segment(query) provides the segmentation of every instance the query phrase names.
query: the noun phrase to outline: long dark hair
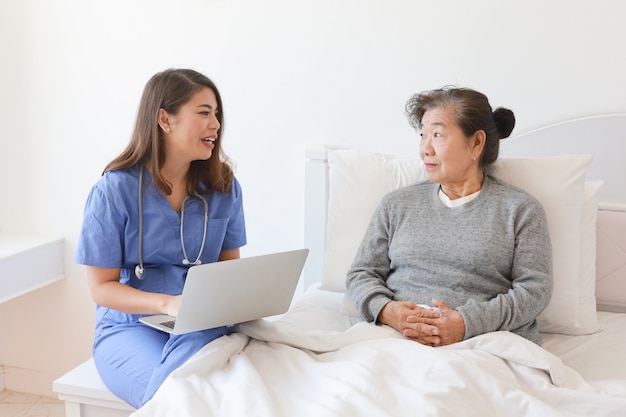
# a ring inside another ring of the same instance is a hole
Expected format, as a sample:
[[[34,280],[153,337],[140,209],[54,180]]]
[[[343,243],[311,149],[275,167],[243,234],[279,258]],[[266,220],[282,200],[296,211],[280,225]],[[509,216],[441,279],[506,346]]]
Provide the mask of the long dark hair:
[[[153,76],[145,86],[139,105],[135,126],[130,142],[124,151],[105,167],[103,174],[109,171],[124,169],[139,164],[147,166],[151,173],[155,184],[164,194],[171,194],[171,184],[161,175],[161,169],[165,162],[164,134],[158,123],[158,115],[161,108],[171,115],[177,115],[181,107],[190,100],[195,93],[204,88],[210,88],[215,94],[219,111],[216,115],[221,127],[210,159],[193,161],[190,166],[187,185],[189,193],[205,193],[216,191],[226,194],[230,189],[234,175],[232,167],[227,156],[223,153],[221,145],[224,127],[222,100],[217,87],[207,76],[190,69],[168,69]]]

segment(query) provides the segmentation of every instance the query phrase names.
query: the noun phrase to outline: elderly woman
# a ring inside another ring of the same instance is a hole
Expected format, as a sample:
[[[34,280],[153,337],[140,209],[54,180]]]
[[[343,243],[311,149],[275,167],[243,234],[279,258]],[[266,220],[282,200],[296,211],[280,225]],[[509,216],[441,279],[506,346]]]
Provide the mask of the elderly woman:
[[[536,318],[549,303],[553,287],[551,246],[545,213],[539,202],[527,193],[492,177],[493,165],[498,156],[500,139],[508,137],[516,124],[513,112],[502,107],[493,111],[485,94],[466,88],[445,88],[414,95],[406,105],[410,123],[420,131],[420,154],[429,180],[391,192],[382,199],[373,217],[347,276],[347,287],[362,318],[367,321],[388,325],[414,341],[431,346],[447,345],[491,331],[511,331],[536,343],[541,344]]]

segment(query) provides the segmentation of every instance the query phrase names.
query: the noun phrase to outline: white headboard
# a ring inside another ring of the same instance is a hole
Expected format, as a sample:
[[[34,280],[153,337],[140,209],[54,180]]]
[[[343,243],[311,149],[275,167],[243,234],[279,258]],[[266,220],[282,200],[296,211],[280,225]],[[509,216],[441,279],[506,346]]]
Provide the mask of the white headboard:
[[[623,310],[626,302],[626,161],[626,113],[579,118],[554,124],[515,136],[503,142],[501,148],[501,157],[542,157],[566,154],[592,154],[594,159],[587,175],[587,180],[601,180],[605,182],[600,192],[600,203],[597,224],[597,259],[596,263],[597,279],[596,293],[599,310]],[[305,245],[311,250],[304,273],[304,285],[307,287],[321,280],[326,242],[326,228],[328,197],[328,170],[326,150],[335,148],[331,144],[311,146],[306,152],[305,191]]]
[[[626,184],[624,180],[626,176],[626,113],[612,114],[580,118],[550,125],[524,133],[503,141],[500,153],[502,157],[542,157],[563,154],[591,154],[595,157],[587,175],[587,180],[605,180],[604,184],[600,191],[600,197],[601,207],[605,209],[614,208],[621,211],[626,211]]]

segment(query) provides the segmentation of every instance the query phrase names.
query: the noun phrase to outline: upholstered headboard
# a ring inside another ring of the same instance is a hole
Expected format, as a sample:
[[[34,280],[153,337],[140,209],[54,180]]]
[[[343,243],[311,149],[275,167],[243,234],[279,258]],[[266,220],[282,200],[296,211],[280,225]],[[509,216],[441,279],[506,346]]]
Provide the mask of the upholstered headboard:
[[[626,165],[621,159],[626,156],[626,113],[581,118],[554,124],[515,136],[502,142],[501,151],[505,178],[507,168],[512,181],[525,181],[521,173],[537,182],[555,182],[550,166],[558,163],[560,172],[567,171],[567,175],[581,174],[586,198],[594,197],[596,210],[588,216],[588,224],[593,223],[594,239],[587,239],[580,249],[582,254],[596,250],[595,262],[587,267],[593,269],[598,310],[626,311],[626,184]],[[305,287],[320,282],[328,287],[329,269],[334,269],[336,283],[340,282],[342,269],[337,270],[333,256],[337,256],[337,248],[329,247],[327,238],[334,239],[344,231],[329,223],[329,209],[337,211],[337,201],[332,189],[340,179],[344,188],[351,169],[364,169],[358,165],[366,164],[367,172],[370,176],[349,184],[349,187],[360,187],[359,198],[363,198],[371,188],[390,189],[420,179],[421,174],[416,166],[417,150],[414,158],[375,154],[367,151],[343,150],[339,151],[330,144],[311,146],[306,153],[305,245],[311,250],[304,274]],[[542,191],[547,199],[553,194],[573,192],[571,189],[545,184]],[[368,217],[354,211],[343,216]],[[348,259],[352,247],[339,249],[348,251],[341,255]],[[383,177],[388,173],[395,177],[388,180],[380,179],[381,173]],[[590,166],[582,155],[592,155]],[[375,201],[367,201],[361,205],[372,205]],[[575,192],[583,193],[582,184]],[[329,288],[337,290],[339,283]],[[564,177],[564,184],[570,185]],[[330,216],[332,223],[334,212]]]
[[[601,180],[605,182],[599,190],[599,208],[597,221],[596,250],[596,297],[598,301],[598,308],[604,310],[624,310],[626,306],[626,166],[626,113],[620,113],[579,118],[551,125],[518,135],[504,142],[501,151],[503,157],[517,156],[538,157],[562,154],[592,154],[594,159],[587,173],[587,180]]]

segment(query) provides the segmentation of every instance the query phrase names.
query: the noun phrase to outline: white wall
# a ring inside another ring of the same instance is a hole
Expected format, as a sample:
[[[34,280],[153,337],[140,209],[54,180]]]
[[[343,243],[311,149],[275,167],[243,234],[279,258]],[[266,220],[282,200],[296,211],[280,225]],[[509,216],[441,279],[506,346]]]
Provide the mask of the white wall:
[[[517,134],[544,124],[585,115],[626,111],[626,3],[619,0],[437,1],[401,0],[280,0],[92,1],[0,0],[0,229],[66,237],[66,281],[0,306],[0,317],[11,316],[11,324],[0,324],[0,353],[5,365],[7,389],[46,391],[51,380],[90,355],[94,308],[85,287],[83,271],[72,262],[85,196],[107,162],[119,153],[129,138],[141,89],[152,74],[169,67],[192,67],[212,77],[223,93],[226,122],[225,148],[237,164],[237,175],[244,188],[249,240],[244,255],[303,246],[304,152],[308,145],[322,142],[394,153],[416,153],[416,137],[404,117],[404,104],[412,93],[452,83],[485,91],[494,106],[509,106],[518,117]],[[54,327],[38,322],[43,317],[65,325]]]

